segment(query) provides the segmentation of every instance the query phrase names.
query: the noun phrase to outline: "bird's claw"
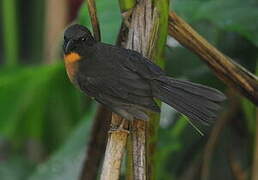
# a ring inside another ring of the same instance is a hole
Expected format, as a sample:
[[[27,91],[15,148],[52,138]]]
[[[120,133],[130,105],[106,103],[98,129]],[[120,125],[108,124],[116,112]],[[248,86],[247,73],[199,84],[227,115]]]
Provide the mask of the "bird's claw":
[[[109,133],[119,132],[123,132],[129,134],[130,132],[130,131],[124,128],[124,126],[125,120],[123,119],[121,123],[118,127],[114,127],[114,126],[110,128]]]
[[[124,19],[124,23],[129,29],[130,27],[131,22],[130,24],[132,12],[133,9],[130,9],[122,13],[123,19]]]

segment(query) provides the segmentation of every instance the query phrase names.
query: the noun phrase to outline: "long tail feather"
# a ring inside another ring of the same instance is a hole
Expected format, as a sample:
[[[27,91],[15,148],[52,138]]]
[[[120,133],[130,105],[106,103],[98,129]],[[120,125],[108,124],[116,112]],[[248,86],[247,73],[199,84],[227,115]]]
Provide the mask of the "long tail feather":
[[[215,89],[205,86],[186,81],[173,79],[172,77],[162,76],[152,82],[153,95],[157,98],[171,106],[180,112],[188,117],[193,120],[198,120],[206,124],[208,124],[215,119],[220,108],[219,104],[226,99],[225,95],[219,91]]]

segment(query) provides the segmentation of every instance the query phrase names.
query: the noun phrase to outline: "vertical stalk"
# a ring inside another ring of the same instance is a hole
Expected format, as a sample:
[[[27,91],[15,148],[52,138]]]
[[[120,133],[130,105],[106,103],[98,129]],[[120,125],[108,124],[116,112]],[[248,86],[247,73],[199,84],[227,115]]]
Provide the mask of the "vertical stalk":
[[[109,133],[108,141],[107,143],[104,161],[102,170],[101,175],[101,180],[115,180],[119,179],[120,170],[121,168],[121,164],[125,150],[128,137],[129,131],[111,130]],[[124,39],[127,39],[127,31],[125,30],[124,23],[122,23],[120,29],[116,44],[120,47],[123,43]],[[114,113],[112,113],[111,128],[115,129],[120,126],[123,120],[123,118],[119,116]],[[125,123],[123,127],[124,129],[128,129],[129,125],[127,121],[125,119]]]
[[[133,151],[132,137],[130,134],[127,142],[127,149],[126,164],[126,180],[132,180],[134,179],[133,176],[134,173],[133,172],[134,168],[133,170],[134,166],[133,168],[133,154],[132,149]]]
[[[80,177],[80,180],[93,180],[97,179],[98,175],[98,170],[101,164],[101,162],[103,158],[106,146],[107,134],[110,122],[111,116],[111,112],[103,106],[101,104],[98,108],[93,124],[91,131],[91,135],[86,153],[86,158],[84,162]]]
[[[132,124],[133,129],[132,130],[132,142],[133,168],[133,175],[134,179],[139,180],[146,180],[147,178],[147,170],[148,166],[147,161],[147,147],[148,149],[146,142],[146,125],[147,123],[141,120],[134,120]]]
[[[4,51],[6,63],[6,66],[9,67],[16,66],[18,63],[18,34],[17,22],[16,5],[15,0],[2,0],[2,13],[3,31],[4,47]]]
[[[94,37],[97,41],[101,41],[101,36],[100,27],[97,15],[97,12],[95,0],[88,0],[86,1],[87,3],[88,8],[89,12],[89,13],[91,20],[92,27],[93,29]]]
[[[258,169],[258,108],[256,108],[256,127],[254,145],[254,155],[253,160],[252,175],[252,180],[258,180],[258,171],[257,173]]]
[[[66,25],[68,17],[68,1],[58,0],[47,0],[46,3],[46,12],[45,25],[44,54],[44,61],[47,65],[48,64],[55,62],[58,58],[59,56],[58,52],[59,48],[59,37],[61,32],[63,32],[64,28]]]
[[[103,164],[103,166],[100,179],[103,180],[118,180],[119,178],[121,165],[123,157],[125,150],[128,134],[128,131],[113,130],[115,131],[110,131],[106,148],[105,156]],[[123,118],[113,113],[111,125],[119,125]],[[128,123],[124,124],[128,127]],[[115,129],[118,127],[112,127]]]
[[[155,63],[159,64],[163,64],[162,58],[164,50],[167,34],[168,24],[168,20],[169,0],[140,0],[136,2],[138,2],[135,6],[132,0],[131,4],[129,0],[120,0],[120,6],[122,12],[128,11],[134,6],[132,13],[131,18],[129,33],[127,44],[127,48],[135,50],[141,53],[145,56],[153,59]],[[135,120],[132,124],[132,138],[134,179],[154,179],[155,177],[154,171],[155,167],[154,158],[155,148],[157,137],[157,128],[159,125],[159,116],[153,113],[150,113],[150,122],[145,122],[141,120]],[[127,16],[126,20],[130,19]],[[131,6],[128,6],[129,3]]]
[[[250,179],[254,180],[258,180],[258,108],[256,108],[256,113],[255,111],[256,115],[255,128],[254,146],[253,162],[252,173],[252,178]],[[256,76],[258,73],[258,63],[256,63]]]
[[[128,135],[128,131],[112,130],[109,133],[108,141],[107,143],[104,160],[101,174],[100,179],[103,180],[118,180],[120,172],[121,164],[123,157],[126,145]],[[101,36],[99,24],[97,16],[97,12],[95,2],[94,0],[88,0],[86,1],[88,6],[89,12],[91,18],[91,22],[93,27],[94,35],[95,39],[99,41],[101,40]],[[123,119],[119,116],[113,113],[112,115],[111,126],[114,129],[118,127],[122,120]],[[120,37],[118,37],[118,42],[116,43],[120,43],[120,39],[123,39]],[[122,37],[122,34],[118,35]],[[128,126],[128,123],[124,125]]]
[[[112,113],[107,109],[104,106],[100,105],[97,112],[96,116],[94,120],[94,124],[92,128],[91,137],[88,145],[89,147],[86,153],[86,158],[84,163],[83,166],[80,178],[80,180],[92,180],[97,179],[98,174],[98,170],[100,166],[103,155],[105,151],[105,144],[108,136],[107,135]],[[88,7],[89,15],[91,19],[92,28],[93,28],[94,37],[97,41],[101,41],[101,36],[99,23],[97,15],[97,11],[96,7],[95,0],[86,0],[87,5]]]

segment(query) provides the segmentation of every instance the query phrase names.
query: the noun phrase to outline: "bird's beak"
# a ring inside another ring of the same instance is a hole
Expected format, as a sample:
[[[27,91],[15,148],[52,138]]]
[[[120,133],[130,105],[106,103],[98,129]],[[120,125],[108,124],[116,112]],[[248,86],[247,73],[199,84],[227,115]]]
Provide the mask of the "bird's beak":
[[[73,40],[69,40],[66,44],[64,48],[64,51],[66,54],[70,52],[73,48]]]

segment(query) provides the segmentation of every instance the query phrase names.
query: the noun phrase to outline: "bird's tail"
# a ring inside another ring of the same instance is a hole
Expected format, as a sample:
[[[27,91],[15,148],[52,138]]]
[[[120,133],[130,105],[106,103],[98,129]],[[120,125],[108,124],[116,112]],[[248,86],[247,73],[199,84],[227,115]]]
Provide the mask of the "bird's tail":
[[[213,121],[217,117],[217,113],[220,108],[219,104],[226,99],[225,95],[219,91],[215,89],[205,86],[187,81],[177,80],[167,76],[162,76],[152,81],[153,95],[157,98],[169,105],[192,120],[196,120],[208,124]]]

